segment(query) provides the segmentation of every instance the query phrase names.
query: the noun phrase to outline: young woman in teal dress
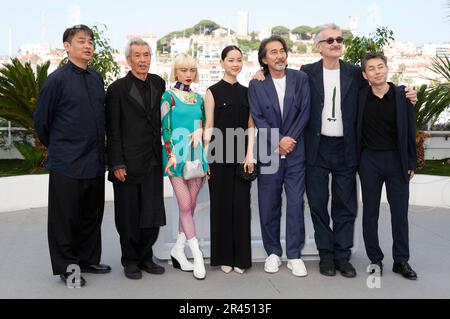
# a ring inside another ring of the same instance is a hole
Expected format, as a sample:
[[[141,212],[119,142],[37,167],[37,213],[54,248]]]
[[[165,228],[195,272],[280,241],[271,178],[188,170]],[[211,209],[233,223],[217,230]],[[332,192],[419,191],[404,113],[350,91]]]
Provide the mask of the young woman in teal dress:
[[[204,279],[206,275],[202,253],[199,248],[193,216],[195,209],[198,194],[203,184],[204,177],[185,180],[183,176],[183,168],[187,160],[201,159],[205,176],[208,171],[208,167],[202,144],[203,134],[203,127],[205,120],[203,101],[201,95],[193,91],[190,86],[194,82],[198,82],[197,62],[190,56],[182,54],[175,59],[172,69],[171,82],[176,82],[174,86],[165,92],[161,100],[162,133],[164,142],[163,157],[163,164],[165,168],[165,176],[169,176],[172,185],[176,196],[179,209],[179,232],[176,243],[171,251],[171,256],[174,267],[186,271],[193,271],[195,279]],[[184,250],[186,240],[191,250],[194,260],[194,265],[187,260]]]

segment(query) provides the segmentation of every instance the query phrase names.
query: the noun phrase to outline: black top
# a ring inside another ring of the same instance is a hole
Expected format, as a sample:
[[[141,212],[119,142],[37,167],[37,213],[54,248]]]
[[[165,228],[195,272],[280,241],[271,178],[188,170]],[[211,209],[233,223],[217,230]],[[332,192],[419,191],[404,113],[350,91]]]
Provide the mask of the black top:
[[[85,179],[104,176],[105,170],[104,156],[105,150],[105,112],[104,103],[105,97],[103,80],[100,75],[91,69],[83,70],[70,61],[49,75],[42,88],[38,100],[34,119],[36,130],[42,144],[48,148],[48,157],[46,169],[72,178]]]
[[[247,136],[243,139],[238,137],[248,129],[249,112],[248,93],[248,89],[239,83],[231,84],[223,80],[209,88],[215,100],[214,117],[214,128],[222,132],[223,140],[223,144],[216,140],[217,137],[213,135],[211,142],[211,147],[215,146],[211,150],[211,155],[214,156],[213,163],[237,164],[242,163],[245,159],[247,148]],[[227,129],[233,129],[228,134],[233,134],[233,130],[242,129],[241,134],[236,133],[233,139],[227,139],[227,133]],[[234,154],[227,154],[227,149],[229,153],[233,150]],[[221,152],[224,156],[219,156]],[[219,153],[219,147],[221,148]]]
[[[144,102],[146,109],[148,109],[148,107],[152,108],[153,106],[151,102],[151,92],[150,77],[147,75],[145,82],[135,76],[130,72],[133,81],[137,87],[140,94]]]
[[[389,83],[390,87],[389,91],[381,99],[373,94],[372,88],[368,90],[367,100],[363,116],[363,122],[362,143],[363,147],[378,151],[390,151],[398,149],[397,142],[396,106],[395,93],[395,86],[391,83]]]

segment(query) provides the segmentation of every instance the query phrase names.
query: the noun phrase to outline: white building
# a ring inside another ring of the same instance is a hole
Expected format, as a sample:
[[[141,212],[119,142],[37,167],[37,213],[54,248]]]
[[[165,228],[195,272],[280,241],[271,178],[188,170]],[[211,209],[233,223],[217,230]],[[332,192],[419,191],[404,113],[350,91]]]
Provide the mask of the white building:
[[[173,58],[180,54],[188,52],[191,46],[191,39],[189,38],[173,38],[170,44],[171,51],[170,54],[172,58]]]
[[[237,31],[237,35],[240,37],[244,37],[248,36],[249,24],[249,13],[244,11],[240,11],[238,12]]]
[[[49,43],[46,43],[42,44],[25,44],[20,47],[18,55],[32,55],[43,56],[47,55],[51,52],[52,48]]]
[[[258,35],[258,39],[261,41],[271,36],[272,34],[272,28],[270,27],[263,27],[260,31]]]
[[[353,16],[349,16],[349,25],[348,27],[351,32],[352,33],[354,37],[358,36],[358,25],[359,17]]]
[[[437,46],[436,51],[436,56],[439,57],[443,58],[446,57],[450,58],[450,43],[445,43],[447,44],[442,44]]]

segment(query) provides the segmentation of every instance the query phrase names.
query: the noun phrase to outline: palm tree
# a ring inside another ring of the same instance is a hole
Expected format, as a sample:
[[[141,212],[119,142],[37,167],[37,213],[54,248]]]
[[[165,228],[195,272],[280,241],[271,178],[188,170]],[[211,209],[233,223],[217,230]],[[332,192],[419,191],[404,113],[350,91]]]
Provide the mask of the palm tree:
[[[36,157],[44,157],[44,148],[38,138],[34,128],[34,114],[39,93],[47,77],[50,61],[37,66],[36,73],[33,70],[30,62],[23,64],[16,58],[12,58],[10,63],[3,66],[0,70],[0,117],[6,120],[11,121],[14,125],[25,129],[27,133],[34,137],[35,153],[28,157],[31,151],[21,152],[25,159],[29,160],[31,156],[35,158],[29,162],[36,162]],[[19,151],[24,148],[18,146]],[[36,164],[30,164],[31,167]]]
[[[417,168],[421,169],[425,167],[424,144],[425,140],[431,136],[424,132],[429,124],[434,125],[440,114],[450,106],[450,59],[446,56],[444,57],[438,57],[434,58],[430,70],[444,78],[444,81],[440,81],[435,79],[429,79],[433,81],[430,86],[424,85],[419,88],[417,93],[418,101],[415,108],[416,114],[416,123],[417,133],[416,137],[417,149]]]

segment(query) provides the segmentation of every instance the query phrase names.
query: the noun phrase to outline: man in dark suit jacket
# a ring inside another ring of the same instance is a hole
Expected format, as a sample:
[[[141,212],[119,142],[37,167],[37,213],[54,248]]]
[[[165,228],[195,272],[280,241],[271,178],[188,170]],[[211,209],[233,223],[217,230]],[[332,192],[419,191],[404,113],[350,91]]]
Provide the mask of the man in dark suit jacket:
[[[68,63],[49,75],[40,93],[34,118],[36,131],[41,141],[48,149],[48,159],[45,166],[50,173],[49,180],[48,233],[50,254],[54,276],[58,275],[70,287],[85,285],[84,278],[73,272],[78,269],[75,265],[81,267],[81,272],[98,273],[107,273],[112,270],[109,266],[99,264],[101,256],[101,227],[104,205],[104,181],[105,167],[104,154],[105,122],[103,78],[87,66],[94,53],[94,36],[92,30],[83,24],[65,30],[63,37],[64,46],[68,56]]]
[[[410,102],[405,98],[404,87],[397,87],[393,84],[386,82],[389,70],[386,57],[379,53],[371,53],[366,55],[362,64],[364,77],[369,81],[371,87],[364,88],[360,91],[358,122],[357,126],[358,152],[361,156],[359,172],[361,180],[363,203],[363,232],[365,245],[368,256],[371,261],[372,270],[377,270],[382,274],[384,256],[379,245],[378,234],[378,223],[381,193],[383,184],[385,184],[392,217],[392,221],[394,272],[402,274],[405,278],[415,280],[417,276],[408,263],[409,257],[408,218],[409,183],[413,177],[416,166],[416,129],[415,112]]]
[[[166,224],[163,196],[163,185],[160,101],[165,89],[165,81],[157,75],[149,74],[151,54],[149,45],[141,39],[134,39],[129,41],[126,52],[127,61],[131,69],[127,76],[114,82],[107,90],[106,103],[106,110],[107,150],[109,165],[109,173],[108,178],[113,184],[115,200],[115,215],[116,227],[119,233],[122,252],[121,260],[126,277],[133,279],[142,279],[142,270],[155,274],[164,274],[164,268],[154,263],[152,248],[158,237],[159,227]]]
[[[320,273],[327,276],[334,276],[337,267],[345,277],[356,277],[356,271],[349,261],[353,244],[354,226],[357,210],[356,183],[356,172],[358,163],[356,145],[356,120],[358,104],[358,92],[362,86],[367,85],[364,80],[360,68],[344,62],[340,58],[343,52],[343,44],[342,31],[335,25],[329,25],[323,27],[316,38],[317,45],[321,51],[323,59],[316,63],[302,66],[302,70],[308,74],[311,86],[311,117],[305,132],[307,155],[306,184],[306,190],[315,232],[315,239],[320,258]],[[330,227],[330,216],[328,212],[329,190],[329,176],[330,172],[332,176],[331,197],[332,195],[331,212],[333,228]]]
[[[356,276],[356,271],[350,262],[354,233],[354,225],[357,213],[356,178],[358,159],[356,136],[356,127],[359,89],[367,86],[367,82],[363,79],[361,68],[344,62],[340,59],[343,53],[343,39],[341,30],[336,24],[323,25],[315,39],[316,44],[320,51],[323,59],[315,63],[303,66],[301,70],[308,74],[311,88],[311,117],[305,133],[307,163],[306,172],[306,190],[315,232],[315,239],[320,258],[320,273],[326,276],[336,276],[336,270],[340,271],[343,276],[351,278]],[[331,197],[331,215],[328,211],[328,204],[330,195],[329,184],[329,174],[332,174]],[[411,101],[416,101],[416,92],[411,91],[406,94]],[[330,215],[333,223],[330,228]]]
[[[249,97],[250,109],[258,131],[258,161],[262,168],[258,181],[259,206],[263,244],[268,255],[265,264],[265,271],[271,273],[277,272],[281,263],[282,249],[280,241],[281,197],[283,185],[286,192],[287,203],[286,212],[286,253],[288,260],[287,266],[295,276],[302,277],[308,275],[301,257],[301,252],[305,242],[304,211],[305,146],[303,131],[309,119],[310,105],[310,95],[308,79],[304,72],[287,69],[287,47],[284,38],[273,36],[262,41],[259,51],[259,60],[261,65],[267,72],[265,81],[251,80],[249,87]]]

